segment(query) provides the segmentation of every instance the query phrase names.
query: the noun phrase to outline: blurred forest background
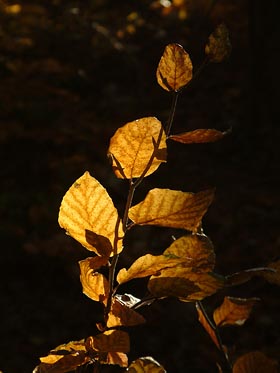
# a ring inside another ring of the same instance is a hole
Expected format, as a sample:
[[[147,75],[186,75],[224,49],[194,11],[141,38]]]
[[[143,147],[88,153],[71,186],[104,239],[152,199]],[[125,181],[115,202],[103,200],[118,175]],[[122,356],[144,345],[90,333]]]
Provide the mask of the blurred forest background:
[[[118,127],[129,121],[146,116],[155,116],[164,123],[168,117],[172,97],[157,85],[155,74],[158,62],[166,44],[173,42],[181,43],[189,53],[196,70],[204,59],[204,48],[209,35],[221,21],[229,28],[233,48],[231,57],[226,63],[209,65],[192,86],[179,99],[173,133],[199,128],[232,129],[232,134],[221,141],[213,144],[195,145],[170,144],[168,163],[152,176],[146,178],[135,199],[139,201],[151,187],[165,187],[187,191],[197,191],[210,186],[216,186],[216,198],[204,220],[204,229],[215,245],[217,257],[217,272],[225,274],[255,266],[264,266],[279,254],[279,115],[279,16],[276,10],[277,1],[243,0],[153,0],[120,0],[66,0],[10,1],[0,0],[0,146],[1,191],[0,195],[1,289],[1,328],[0,370],[4,373],[30,373],[38,363],[38,358],[59,344],[83,338],[96,332],[95,323],[101,318],[101,309],[82,294],[77,261],[91,255],[59,229],[57,219],[60,202],[70,185],[87,170],[107,188],[119,210],[123,208],[127,187],[126,183],[115,179],[106,156],[109,139]],[[131,330],[131,359],[140,356],[151,355],[164,365],[168,372],[215,372],[216,348],[198,322],[194,305],[167,299],[153,304],[142,311],[148,323]],[[261,301],[246,324],[240,328],[228,328],[223,331],[223,339],[238,356],[245,352],[258,349],[275,358],[280,357],[280,335],[279,288],[257,279],[229,291],[234,296],[261,297]],[[127,239],[127,256],[120,261],[120,267],[129,265],[136,257],[147,252],[160,253],[170,242],[171,231],[157,228],[136,228]],[[140,297],[145,293],[144,287],[136,281],[125,290]],[[221,301],[222,295],[205,301],[206,307],[216,307]]]

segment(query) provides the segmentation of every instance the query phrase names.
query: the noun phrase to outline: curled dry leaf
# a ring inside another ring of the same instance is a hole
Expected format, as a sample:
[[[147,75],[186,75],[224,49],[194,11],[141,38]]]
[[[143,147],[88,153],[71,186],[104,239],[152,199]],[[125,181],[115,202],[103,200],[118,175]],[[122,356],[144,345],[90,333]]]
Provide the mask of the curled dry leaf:
[[[182,88],[187,85],[192,78],[192,71],[193,69],[192,62],[188,54],[181,45],[177,44],[171,44],[167,45],[161,58],[157,70],[156,75],[158,83],[162,88],[168,91],[173,91],[177,92]]]
[[[220,345],[217,338],[216,334],[214,330],[209,323],[205,317],[201,309],[198,304],[197,302],[196,304],[196,308],[198,313],[198,317],[199,321],[206,331],[210,337],[217,347],[219,349],[220,349]]]
[[[133,373],[166,373],[166,371],[156,360],[151,357],[147,356],[149,357],[143,357],[139,358],[131,363],[129,367],[127,369],[128,372]]]
[[[152,156],[154,156],[149,168],[146,172],[145,176],[152,174],[159,166],[162,162],[166,162],[167,154],[166,136],[163,129],[161,122],[157,119],[153,117],[146,117],[126,124],[117,130],[111,139],[107,155],[111,157],[114,172],[118,178],[129,179],[140,177],[146,169],[147,166]],[[159,145],[157,145],[157,141],[159,141]]]
[[[246,299],[230,297],[225,297],[223,302],[221,306],[217,308],[214,312],[213,317],[216,324],[219,327],[227,325],[235,325],[242,326],[249,317],[253,307],[259,300],[258,298],[252,298]]]
[[[228,132],[222,132],[215,129],[196,129],[198,130],[191,131],[169,136],[170,139],[174,141],[186,144],[199,143],[205,143],[214,142],[219,140],[224,137],[227,133]]]
[[[110,328],[118,326],[133,326],[145,323],[145,318],[137,312],[132,309],[128,307],[115,297],[113,300],[110,312],[108,313],[107,327]]]
[[[254,351],[246,354],[238,358],[233,367],[233,373],[275,373],[279,372],[279,366],[276,360],[269,358],[264,354],[260,351]]]
[[[108,281],[104,275],[100,273],[96,272],[97,269],[107,264],[107,259],[104,257],[91,257],[84,260],[79,261],[80,271],[80,279],[83,289],[83,293],[93,300],[103,303],[106,306],[109,292],[109,285]]]
[[[266,278],[264,277],[268,275],[266,274],[271,274],[276,273],[276,270],[272,268],[262,267],[258,268],[254,268],[234,273],[225,277],[226,280],[225,285],[228,286],[234,286],[242,284],[247,282],[253,278],[254,277],[261,277]]]
[[[112,201],[105,188],[94,178],[86,171],[70,188],[64,196],[60,207],[59,216],[59,223],[61,227],[65,229],[67,233],[83,245],[87,249],[101,256],[108,256],[113,255],[115,242],[119,253],[122,249],[122,243],[123,231],[122,224],[119,218],[118,213]]]
[[[223,23],[219,25],[218,25],[216,29],[214,31],[209,37],[208,42],[205,48],[205,52],[211,62],[217,63],[221,62],[229,57],[230,54],[232,49],[229,37],[229,33],[227,27]]]
[[[200,225],[202,219],[213,199],[214,195],[214,190],[212,189],[203,191],[196,193],[191,193],[166,189],[160,189],[156,188],[151,190],[150,190],[144,200],[138,204],[130,208],[129,213],[129,217],[135,224],[142,225],[155,225],[167,227],[187,229],[193,232],[196,232]]]
[[[276,261],[269,263],[268,267],[275,271],[275,272],[270,271],[263,274],[263,277],[269,282],[276,285],[280,285],[280,260],[276,260]]]

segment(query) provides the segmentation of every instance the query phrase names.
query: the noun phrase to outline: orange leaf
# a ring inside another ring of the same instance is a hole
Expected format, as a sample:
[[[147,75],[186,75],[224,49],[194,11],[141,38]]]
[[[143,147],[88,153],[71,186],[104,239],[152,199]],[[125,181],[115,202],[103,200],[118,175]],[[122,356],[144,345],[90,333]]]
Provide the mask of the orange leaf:
[[[131,363],[129,367],[127,368],[127,372],[134,373],[166,373],[166,370],[155,360],[151,357],[147,356],[149,357],[143,357],[139,358]]]
[[[280,260],[279,260],[269,263],[268,267],[276,271],[274,272],[267,272],[263,274],[263,277],[269,282],[273,284],[280,285]]]
[[[272,274],[277,272],[273,268],[261,267],[259,268],[254,268],[237,272],[233,274],[226,276],[226,281],[225,285],[228,286],[234,286],[242,284],[247,282],[256,276],[264,277],[268,275],[266,274]]]
[[[109,285],[108,281],[105,276],[100,273],[96,272],[96,268],[97,269],[107,264],[107,259],[103,257],[91,257],[84,260],[79,261],[80,271],[80,280],[82,284],[83,289],[83,293],[93,300],[103,303],[105,306],[107,303],[108,296],[109,290]]]
[[[196,232],[201,223],[201,220],[213,199],[214,193],[214,189],[202,191],[197,193],[189,193],[180,191],[176,191],[168,189],[156,189],[150,190],[144,200],[138,204],[130,208],[129,213],[129,217],[135,224],[142,225],[155,225],[176,228],[181,228]]]
[[[111,309],[108,315],[107,326],[109,328],[115,327],[118,326],[131,326],[138,325],[144,323],[145,323],[145,321],[144,317],[132,309],[131,309],[121,302],[119,298],[114,298],[112,304]]]
[[[158,83],[162,88],[168,91],[174,91],[176,92],[188,84],[188,83],[192,78],[192,71],[193,69],[192,62],[188,54],[181,45],[177,44],[171,44],[167,45],[161,58],[157,70],[156,75]]]
[[[227,27],[223,23],[219,25],[209,37],[208,42],[205,48],[205,52],[211,62],[217,63],[221,62],[229,57],[230,54],[232,49],[229,37],[229,33]]]
[[[255,352],[250,352],[238,358],[233,367],[233,373],[275,373],[279,372],[278,368],[279,368],[277,361],[269,358],[260,351],[253,351]]]
[[[121,352],[109,352],[106,357],[106,361],[102,361],[101,359],[101,364],[111,364],[118,365],[122,367],[127,367],[128,365],[128,358],[126,354]]]
[[[60,208],[59,215],[59,223],[61,227],[65,229],[67,233],[83,245],[87,249],[94,252],[99,255],[104,256],[113,255],[113,249],[115,245],[115,241],[117,242],[117,250],[119,253],[122,249],[122,239],[123,233],[122,224],[119,218],[118,213],[112,201],[105,188],[94,178],[87,172],[72,185],[63,198]],[[118,237],[118,241],[115,240],[116,233]]]
[[[111,139],[107,155],[111,157],[114,171],[117,177],[130,179],[140,177],[146,168],[153,154],[155,154],[150,166],[145,175],[146,177],[156,171],[162,162],[166,162],[167,154],[166,136],[163,129],[161,122],[157,119],[153,117],[146,117],[126,124],[117,130]],[[160,141],[157,150],[156,143],[158,140]]]
[[[196,308],[198,313],[199,319],[199,321],[202,325],[206,331],[209,335],[213,342],[214,342],[218,349],[220,349],[220,346],[215,332],[205,317],[199,306],[196,303]]]
[[[258,298],[252,298],[246,299],[230,297],[225,297],[223,302],[221,306],[217,308],[214,312],[213,317],[216,324],[219,327],[227,325],[243,325],[250,315],[253,307],[259,300]]]
[[[205,143],[214,142],[219,140],[227,134],[227,132],[223,132],[213,129],[197,129],[197,130],[186,132],[180,134],[174,135],[169,136],[170,139],[175,141],[178,142],[186,144],[197,143]]]
[[[87,350],[100,353],[117,352],[121,352],[125,353],[129,352],[130,347],[129,336],[126,332],[119,330],[108,330],[104,332],[95,336],[88,337],[86,341]]]

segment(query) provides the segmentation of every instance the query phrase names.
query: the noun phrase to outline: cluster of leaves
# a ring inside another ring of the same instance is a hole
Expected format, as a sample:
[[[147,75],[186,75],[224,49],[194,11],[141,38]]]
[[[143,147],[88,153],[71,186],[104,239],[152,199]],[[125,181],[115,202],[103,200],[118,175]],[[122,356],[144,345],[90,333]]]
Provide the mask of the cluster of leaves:
[[[215,254],[212,242],[203,232],[202,220],[214,197],[214,188],[195,193],[156,188],[149,191],[142,202],[133,206],[133,199],[136,188],[140,185],[144,178],[155,172],[161,164],[167,161],[167,140],[189,144],[215,141],[221,139],[226,133],[211,129],[202,129],[171,135],[171,129],[179,94],[187,87],[194,78],[192,62],[187,52],[179,44],[168,44],[165,49],[158,66],[156,75],[159,85],[165,90],[172,93],[173,97],[170,116],[165,127],[156,117],[146,117],[127,123],[116,131],[110,141],[108,152],[116,178],[128,180],[129,188],[124,213],[121,218],[107,191],[89,172],[85,172],[67,191],[62,201],[59,214],[59,224],[71,236],[94,255],[80,261],[80,278],[84,294],[94,301],[101,303],[104,309],[104,321],[97,325],[100,333],[80,341],[71,342],[57,347],[44,357],[33,372],[40,373],[54,372],[61,373],[79,369],[84,366],[93,365],[96,372],[103,363],[117,365],[129,372],[165,372],[164,368],[151,357],[142,357],[129,364],[127,355],[130,344],[129,334],[120,328],[142,324],[146,320],[137,310],[142,306],[150,304],[154,300],[173,296],[184,302],[195,302],[199,320],[221,353],[223,360],[219,371],[248,372],[255,372],[260,365],[265,365],[268,372],[276,372],[276,362],[266,357],[260,352],[255,352],[244,355],[235,362],[233,369],[226,346],[222,344],[218,328],[228,325],[242,325],[249,316],[257,298],[245,299],[225,297],[223,304],[213,312],[213,321],[207,314],[201,301],[205,298],[214,294],[221,289],[248,281],[254,276],[262,276],[271,281],[280,282],[276,271],[270,268],[256,268],[225,276],[215,273]],[[126,252],[123,243],[126,233],[136,225],[154,225],[186,230],[182,236],[173,240],[172,244],[159,255],[146,254],[137,258],[128,269],[122,267],[117,273],[117,264],[120,253]],[[210,37],[205,49],[206,57],[205,64],[211,62],[220,62],[227,58],[231,50],[227,28],[221,23]],[[135,279],[148,277],[147,285],[149,296],[143,299],[139,299],[130,294],[118,293],[121,285]]]

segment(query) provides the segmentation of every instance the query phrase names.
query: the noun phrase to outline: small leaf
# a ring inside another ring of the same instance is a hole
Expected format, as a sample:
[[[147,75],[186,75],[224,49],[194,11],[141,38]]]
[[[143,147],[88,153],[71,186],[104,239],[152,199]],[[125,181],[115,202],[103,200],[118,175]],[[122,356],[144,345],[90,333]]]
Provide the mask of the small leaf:
[[[218,349],[220,349],[220,346],[215,332],[205,317],[199,306],[196,303],[196,308],[198,313],[199,321],[206,331],[212,340],[215,344]]]
[[[103,257],[93,257],[80,261],[79,260],[80,270],[80,280],[82,284],[83,289],[83,293],[93,300],[103,303],[106,306],[107,302],[109,291],[109,285],[108,281],[105,276],[100,273],[96,272],[96,268],[97,269],[107,264],[107,259]]]
[[[149,357],[143,357],[139,358],[131,363],[129,367],[128,367],[126,371],[132,373],[166,373],[166,370],[155,360],[151,357],[147,356]]]
[[[192,78],[192,71],[193,69],[192,62],[188,54],[181,45],[177,44],[171,44],[167,45],[161,58],[157,70],[156,75],[158,84],[164,89],[168,91],[173,91],[177,92],[182,88],[187,85]]]
[[[107,155],[111,157],[113,165],[113,169],[117,177],[130,179],[140,177],[146,168],[153,154],[155,155],[149,169],[146,173],[145,176],[152,174],[159,167],[162,162],[166,162],[167,154],[166,136],[163,129],[161,122],[157,119],[153,117],[146,117],[126,124],[117,130],[111,139]],[[156,143],[160,137],[158,149],[156,147]]]
[[[269,263],[268,267],[276,272],[267,272],[263,274],[263,276],[268,282],[276,285],[280,285],[280,260],[276,260],[276,261]]]
[[[131,309],[124,304],[116,297],[113,300],[110,312],[108,313],[107,327],[110,328],[118,326],[133,326],[145,323],[145,318],[137,312]]]
[[[273,268],[261,267],[260,268],[256,268],[245,270],[226,276],[226,281],[225,285],[228,286],[234,286],[242,284],[247,282],[256,276],[261,277],[265,277],[268,273],[272,274],[277,272]]]
[[[252,298],[246,299],[230,297],[225,297],[223,302],[221,306],[217,308],[214,312],[213,317],[216,324],[219,327],[227,325],[236,325],[240,326],[244,324],[244,323],[249,317],[253,307],[259,300],[258,298]]]
[[[218,25],[216,29],[214,31],[209,37],[208,42],[205,48],[205,52],[211,62],[217,63],[221,62],[229,57],[230,54],[232,49],[229,37],[229,33],[227,27],[223,23],[219,25]]]
[[[109,352],[106,357],[106,361],[105,359],[101,359],[100,362],[102,364],[109,364],[118,365],[122,367],[127,367],[128,365],[128,358],[126,354],[121,352]]]
[[[219,140],[225,136],[228,132],[222,132],[215,129],[196,129],[198,130],[191,131],[169,136],[169,140],[170,139],[174,141],[186,144],[199,143],[205,143],[214,142]]]
[[[136,304],[140,302],[140,299],[130,294],[124,293],[126,294],[116,294],[115,297],[123,304],[130,308],[134,307]]]
[[[238,358],[233,367],[233,373],[277,373],[279,367],[277,361],[269,358],[260,351],[253,351],[255,352],[250,352]]]
[[[119,330],[108,330],[104,332],[95,336],[88,337],[86,341],[87,350],[100,353],[116,352],[120,352],[125,353],[129,352],[130,347],[129,336],[126,332]]]
[[[117,246],[118,253],[122,250],[122,239],[123,233],[122,224],[119,218],[118,213],[112,201],[105,188],[94,178],[87,172],[72,185],[63,198],[60,208],[59,215],[59,223],[61,227],[65,229],[67,233],[83,245],[87,249],[101,256],[106,256],[113,255],[116,232],[118,237]]]
[[[207,190],[196,193],[190,193],[166,189],[156,189],[150,190],[144,200],[138,204],[130,208],[129,213],[129,217],[135,224],[142,225],[155,225],[167,227],[187,229],[195,233],[200,226],[202,217],[203,217],[212,201],[214,196],[214,189]]]

